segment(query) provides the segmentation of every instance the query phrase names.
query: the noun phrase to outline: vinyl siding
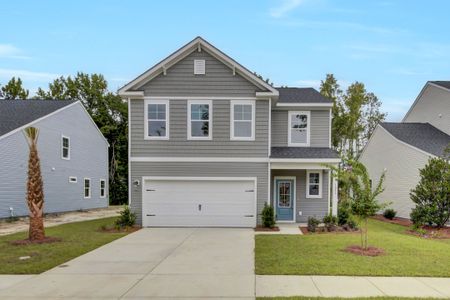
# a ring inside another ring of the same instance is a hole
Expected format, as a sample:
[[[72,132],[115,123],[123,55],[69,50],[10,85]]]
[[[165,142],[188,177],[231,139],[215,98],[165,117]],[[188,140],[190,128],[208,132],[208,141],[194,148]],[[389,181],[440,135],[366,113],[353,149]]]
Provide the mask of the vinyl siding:
[[[329,141],[330,115],[329,110],[311,110],[311,119],[310,124],[311,128],[310,135],[311,133],[310,144],[311,147],[329,147]],[[284,147],[288,146],[288,110],[272,110],[272,147]],[[293,111],[302,109],[290,109]]]
[[[276,192],[274,188],[274,180],[275,176],[296,176],[296,210],[295,214],[296,222],[302,223],[307,222],[308,217],[314,217],[321,220],[324,216],[328,214],[328,192],[329,194],[328,185],[328,170],[322,170],[322,198],[306,198],[307,183],[306,178],[307,170],[272,170],[271,179],[271,200],[274,205],[274,193]],[[302,216],[298,215],[301,210]]]
[[[255,91],[262,91],[238,74],[234,75],[232,69],[222,63],[209,54],[204,49],[200,52],[195,51],[168,69],[165,75],[161,74],[156,77],[139,89],[144,91],[145,96],[212,96],[255,97]],[[194,75],[194,59],[204,59],[206,66],[206,75]]]
[[[108,198],[100,198],[100,179],[105,179],[108,186],[108,150],[107,145],[79,103],[32,125],[41,129],[38,141],[38,149],[41,162],[41,171],[43,176],[45,201],[44,208],[45,213],[69,211],[102,207],[108,207]],[[28,145],[21,131],[0,140],[0,218],[8,217],[10,213],[9,207],[13,208],[16,215],[28,215],[28,209],[26,205],[26,189],[28,154]],[[71,150],[70,155],[70,160],[61,160],[61,134],[70,137]],[[91,199],[83,199],[83,177],[91,177]],[[69,176],[77,176],[78,183],[68,183]]]
[[[138,157],[152,156],[177,157],[201,156],[206,157],[268,157],[268,136],[269,102],[264,100],[257,100],[255,110],[255,141],[230,141],[230,100],[214,100],[212,106],[212,140],[204,141],[187,140],[187,100],[170,100],[169,124],[170,140],[144,140],[144,100],[133,99],[130,104],[131,123],[131,157]]]
[[[414,205],[409,196],[410,190],[415,187],[419,180],[419,169],[425,166],[429,157],[425,154],[406,145],[398,141],[389,134],[381,127],[377,127],[372,137],[361,156],[360,161],[367,167],[374,186],[376,185],[384,169],[386,169],[385,190],[379,197],[379,202],[392,202],[391,207],[396,210],[399,217],[409,218],[410,213]]]
[[[267,163],[188,163],[185,162],[181,163],[166,162],[162,163],[150,162],[132,162],[130,171],[132,184],[136,180],[142,181],[142,176],[179,176],[202,177],[257,177],[257,204],[258,222],[260,222],[260,213],[267,199],[268,189],[268,167]],[[132,209],[137,215],[139,224],[142,224],[142,185],[138,187],[131,186],[131,201],[130,205]]]

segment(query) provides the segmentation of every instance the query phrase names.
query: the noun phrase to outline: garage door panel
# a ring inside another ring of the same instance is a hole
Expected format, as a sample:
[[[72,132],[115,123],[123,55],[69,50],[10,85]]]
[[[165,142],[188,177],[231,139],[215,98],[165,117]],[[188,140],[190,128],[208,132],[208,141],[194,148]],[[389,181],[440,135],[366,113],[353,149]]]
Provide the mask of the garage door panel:
[[[143,208],[144,218],[144,226],[223,226],[246,227],[254,227],[256,223],[255,202],[255,182],[252,180],[228,180],[224,181],[208,180],[184,180],[148,180],[144,182]]]

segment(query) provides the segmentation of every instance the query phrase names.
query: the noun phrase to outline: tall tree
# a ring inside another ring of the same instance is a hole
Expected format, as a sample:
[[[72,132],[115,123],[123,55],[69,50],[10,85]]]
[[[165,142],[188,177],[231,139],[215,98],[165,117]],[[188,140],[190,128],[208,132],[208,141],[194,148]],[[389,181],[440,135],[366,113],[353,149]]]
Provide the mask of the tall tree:
[[[9,99],[27,99],[29,95],[29,90],[23,88],[22,82],[23,81],[19,78],[16,79],[14,76],[5,86],[1,87],[1,89],[0,98]]]
[[[27,186],[27,204],[29,208],[30,215],[29,230],[29,241],[36,241],[43,240],[45,237],[43,218],[44,200],[43,183],[40,166],[40,161],[37,148],[37,142],[39,134],[39,130],[34,127],[27,127],[24,131],[29,147],[28,175]]]
[[[375,129],[377,124],[385,120],[387,113],[381,113],[381,102],[375,94],[371,93],[367,93],[366,98],[366,103],[363,107],[362,117],[363,131],[362,135],[359,142],[359,148],[362,149],[369,139]]]
[[[37,94],[38,98],[49,99],[72,100],[80,100],[99,128],[110,144],[109,150],[110,192],[110,200],[111,204],[122,204],[127,202],[128,196],[127,180],[128,176],[128,155],[127,130],[128,126],[127,105],[118,95],[108,91],[108,86],[107,82],[101,74],[87,74],[79,72],[76,76],[61,77],[50,83],[47,91],[39,88]]]
[[[363,106],[367,101],[365,85],[359,82],[355,82],[349,86],[344,97],[344,102],[346,109],[346,124],[345,129],[346,145],[349,157],[354,158],[358,154],[359,148],[359,139],[364,129],[362,117],[363,113]]]

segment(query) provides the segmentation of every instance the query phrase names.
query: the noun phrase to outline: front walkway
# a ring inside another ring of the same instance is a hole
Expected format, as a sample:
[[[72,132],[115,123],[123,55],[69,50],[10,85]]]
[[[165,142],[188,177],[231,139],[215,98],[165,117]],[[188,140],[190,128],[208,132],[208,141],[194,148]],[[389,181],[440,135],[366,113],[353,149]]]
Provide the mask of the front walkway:
[[[296,276],[284,275],[256,275],[256,297],[293,296],[320,297],[374,297],[381,296],[404,297],[443,298],[450,298],[450,278],[389,277],[362,277],[340,276]]]

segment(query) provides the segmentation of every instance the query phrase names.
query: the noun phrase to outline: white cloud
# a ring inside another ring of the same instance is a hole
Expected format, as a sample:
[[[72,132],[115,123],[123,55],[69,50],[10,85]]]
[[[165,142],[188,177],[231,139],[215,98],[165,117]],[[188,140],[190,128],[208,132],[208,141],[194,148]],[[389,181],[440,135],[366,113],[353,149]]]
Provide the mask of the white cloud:
[[[306,80],[297,80],[295,83],[296,86],[303,87],[310,87],[314,88],[318,90],[320,89],[321,81],[320,79],[308,79]],[[347,89],[350,84],[348,81],[342,80],[338,80],[338,84],[340,85],[340,89],[344,90]]]
[[[0,79],[10,80],[13,77],[19,77],[23,80],[31,81],[44,82],[48,82],[53,80],[60,76],[61,75],[44,72],[37,72],[25,70],[11,69],[0,69]]]
[[[10,44],[0,44],[0,58],[5,58],[24,59],[30,59],[30,57],[28,56],[23,55],[23,51],[20,49]]]
[[[271,17],[276,18],[280,18],[284,16],[302,4],[303,0],[283,0],[280,6],[275,7],[270,10],[270,13]]]

